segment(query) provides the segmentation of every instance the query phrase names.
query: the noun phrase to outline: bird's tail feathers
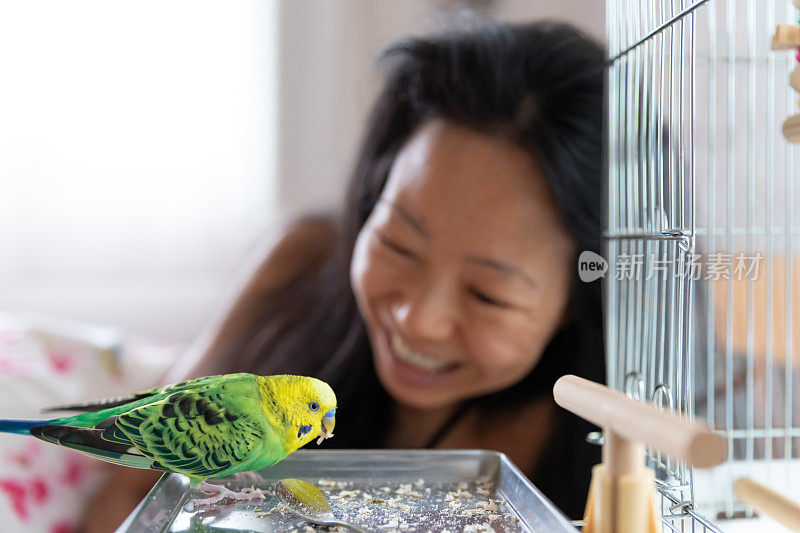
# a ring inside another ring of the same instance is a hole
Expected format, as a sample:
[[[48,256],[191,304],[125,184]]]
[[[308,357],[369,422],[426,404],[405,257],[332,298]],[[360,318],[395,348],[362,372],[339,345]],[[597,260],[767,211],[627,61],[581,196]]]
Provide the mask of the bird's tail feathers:
[[[0,432],[20,434],[29,434],[31,428],[49,423],[47,420],[27,420],[5,419],[0,419]]]

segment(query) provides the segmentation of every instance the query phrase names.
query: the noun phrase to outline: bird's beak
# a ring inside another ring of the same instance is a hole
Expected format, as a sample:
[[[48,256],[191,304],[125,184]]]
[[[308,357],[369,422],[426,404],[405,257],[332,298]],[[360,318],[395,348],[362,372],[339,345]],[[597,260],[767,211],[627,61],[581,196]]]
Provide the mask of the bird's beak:
[[[320,435],[317,441],[318,446],[324,439],[329,438],[333,436],[333,432],[335,425],[335,418],[336,408],[327,411],[323,417],[321,421],[321,430]]]

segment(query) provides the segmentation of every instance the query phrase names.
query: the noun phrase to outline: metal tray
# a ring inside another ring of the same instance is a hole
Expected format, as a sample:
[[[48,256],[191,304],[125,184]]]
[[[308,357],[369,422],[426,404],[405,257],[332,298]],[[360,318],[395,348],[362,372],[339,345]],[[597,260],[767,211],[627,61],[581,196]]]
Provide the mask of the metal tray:
[[[316,531],[306,527],[307,523],[284,510],[271,490],[278,479],[293,477],[312,482],[326,494],[337,517],[357,524],[371,531],[476,533],[489,532],[575,532],[566,519],[530,482],[506,456],[498,452],[477,450],[300,450],[275,466],[257,472],[264,479],[254,482],[225,478],[220,481],[234,491],[252,485],[270,492],[264,501],[256,502],[221,503],[192,509],[191,498],[203,497],[190,489],[187,478],[173,474],[164,475],[117,531],[122,532],[221,532],[242,531],[265,532]]]

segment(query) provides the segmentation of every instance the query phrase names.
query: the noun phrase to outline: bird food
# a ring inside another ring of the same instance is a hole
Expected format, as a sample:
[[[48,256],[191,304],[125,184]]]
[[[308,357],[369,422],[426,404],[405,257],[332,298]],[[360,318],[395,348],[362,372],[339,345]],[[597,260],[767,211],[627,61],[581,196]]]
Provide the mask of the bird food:
[[[318,531],[282,507],[272,490],[277,480],[287,477],[301,478],[313,484],[323,492],[338,518],[376,532],[410,532],[447,531],[454,533],[553,531],[573,531],[568,522],[502,454],[487,451],[301,450],[273,467],[262,470],[263,481],[255,483],[254,487],[266,491],[265,500],[259,502],[223,501],[210,506],[187,508],[186,503],[196,496],[182,477],[173,475],[164,476],[120,531],[138,531],[144,526],[172,532],[207,531],[307,532]],[[241,490],[234,479],[224,481],[233,490]],[[148,517],[158,517],[159,523],[148,521]]]

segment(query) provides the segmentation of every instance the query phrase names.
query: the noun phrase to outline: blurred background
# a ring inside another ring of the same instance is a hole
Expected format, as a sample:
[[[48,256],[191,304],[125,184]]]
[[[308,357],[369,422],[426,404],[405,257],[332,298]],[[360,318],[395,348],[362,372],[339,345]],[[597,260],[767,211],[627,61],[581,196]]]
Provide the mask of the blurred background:
[[[0,0],[0,312],[29,311],[117,327],[146,337],[176,344],[191,341],[218,307],[249,250],[277,224],[307,212],[337,208],[364,120],[380,77],[372,68],[372,58],[381,45],[400,36],[431,32],[467,16],[465,9],[490,18],[519,21],[553,17],[571,22],[603,40],[604,0],[481,0],[473,1],[413,0],[246,0],[232,1],[184,0],[124,2],[103,0]]]

